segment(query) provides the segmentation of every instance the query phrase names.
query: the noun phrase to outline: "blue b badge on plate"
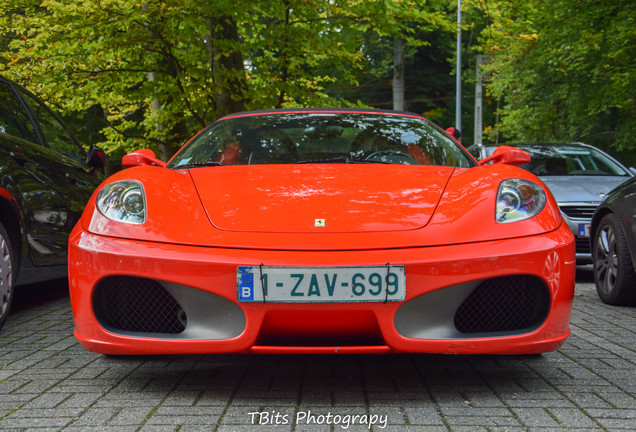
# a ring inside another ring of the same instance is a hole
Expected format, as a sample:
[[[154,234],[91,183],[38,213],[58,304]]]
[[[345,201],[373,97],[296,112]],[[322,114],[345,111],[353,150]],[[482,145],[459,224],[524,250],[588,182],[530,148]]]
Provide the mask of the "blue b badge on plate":
[[[254,276],[251,268],[245,267],[239,267],[238,272],[238,297],[239,301],[254,301]]]
[[[579,237],[589,237],[590,235],[590,230],[591,224],[579,224],[578,229],[579,227]]]

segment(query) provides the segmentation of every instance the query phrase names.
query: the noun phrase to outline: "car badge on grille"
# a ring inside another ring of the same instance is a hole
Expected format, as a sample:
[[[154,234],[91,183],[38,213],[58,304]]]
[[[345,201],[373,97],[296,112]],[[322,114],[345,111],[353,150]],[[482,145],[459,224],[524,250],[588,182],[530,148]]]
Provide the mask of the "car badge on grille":
[[[325,227],[326,225],[326,220],[324,219],[315,219],[314,222],[314,227]]]

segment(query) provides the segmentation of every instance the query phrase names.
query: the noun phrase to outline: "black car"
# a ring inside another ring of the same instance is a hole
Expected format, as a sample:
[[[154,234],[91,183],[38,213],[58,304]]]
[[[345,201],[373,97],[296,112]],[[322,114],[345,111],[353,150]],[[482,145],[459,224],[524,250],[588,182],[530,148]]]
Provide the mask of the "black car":
[[[636,305],[636,176],[611,191],[597,209],[593,217],[591,227],[591,240],[594,278],[598,294],[603,302],[614,305]]]
[[[0,328],[4,324],[8,316],[15,286],[24,284],[65,277],[67,270],[67,242],[70,231],[78,220],[89,197],[100,181],[96,171],[104,166],[105,154],[94,146],[87,153],[54,113],[39,99],[15,83],[0,77]]]

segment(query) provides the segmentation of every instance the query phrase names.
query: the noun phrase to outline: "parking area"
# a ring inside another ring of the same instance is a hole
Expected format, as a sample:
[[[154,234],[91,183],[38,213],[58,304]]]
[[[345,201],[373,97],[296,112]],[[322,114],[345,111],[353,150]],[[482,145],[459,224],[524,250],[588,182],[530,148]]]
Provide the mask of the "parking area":
[[[572,335],[559,351],[537,356],[366,355],[224,355],[112,357],[86,352],[75,340],[69,299],[64,282],[25,288],[18,293],[14,310],[0,333],[0,430],[129,431],[427,431],[601,431],[636,430],[636,308],[612,307],[599,302],[589,268],[578,269],[576,292],[571,323]]]

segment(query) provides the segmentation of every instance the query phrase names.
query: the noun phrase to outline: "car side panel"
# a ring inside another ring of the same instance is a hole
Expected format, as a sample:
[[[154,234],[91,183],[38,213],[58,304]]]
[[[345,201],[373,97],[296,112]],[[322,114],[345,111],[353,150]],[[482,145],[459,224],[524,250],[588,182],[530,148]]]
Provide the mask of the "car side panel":
[[[593,218],[591,230],[591,239],[593,239],[600,220],[608,213],[613,213],[618,217],[625,232],[630,253],[633,265],[636,269],[636,179],[632,179],[619,186],[608,195],[607,199],[603,201],[595,213]]]
[[[0,186],[6,190],[5,203],[11,203],[12,212],[3,212],[3,217],[10,218],[5,221],[10,228],[14,243],[20,245],[20,271],[16,283],[21,284],[65,276],[68,237],[98,181],[87,167],[48,148],[41,130],[32,112],[34,108],[45,110],[50,122],[55,122],[63,132],[60,139],[65,137],[82,151],[56,115],[46,108],[38,98],[23,90],[16,84],[0,77],[0,94],[4,97],[0,104],[0,112],[3,116],[0,126],[0,169],[2,182]],[[27,96],[30,102],[24,101]]]

